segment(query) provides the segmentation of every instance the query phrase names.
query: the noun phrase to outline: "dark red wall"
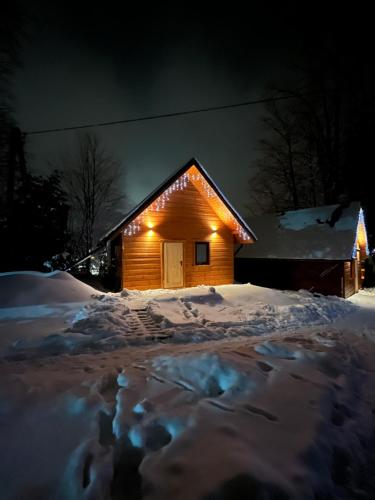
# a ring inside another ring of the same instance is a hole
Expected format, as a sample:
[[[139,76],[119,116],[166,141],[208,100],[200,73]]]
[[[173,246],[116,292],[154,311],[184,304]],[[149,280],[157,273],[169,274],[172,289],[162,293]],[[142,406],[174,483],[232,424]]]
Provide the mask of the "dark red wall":
[[[344,296],[344,261],[338,261],[317,260],[309,261],[274,259],[249,259],[235,258],[235,281],[242,283],[249,282],[256,285],[274,288],[296,290],[303,289],[328,295]]]

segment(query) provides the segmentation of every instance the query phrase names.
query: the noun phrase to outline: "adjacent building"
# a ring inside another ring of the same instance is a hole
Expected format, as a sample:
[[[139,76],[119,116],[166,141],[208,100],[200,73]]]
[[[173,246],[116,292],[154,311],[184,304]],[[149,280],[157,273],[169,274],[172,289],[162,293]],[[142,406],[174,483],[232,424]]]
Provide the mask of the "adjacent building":
[[[364,277],[364,262],[368,254],[367,236],[363,212],[359,202],[343,205],[331,205],[286,212],[278,215],[265,215],[248,219],[248,223],[256,233],[258,240],[252,245],[240,247],[236,253],[235,264],[235,279],[239,282],[247,282],[268,287],[294,290],[303,289],[328,295],[337,295],[345,298],[351,296],[361,288]]]

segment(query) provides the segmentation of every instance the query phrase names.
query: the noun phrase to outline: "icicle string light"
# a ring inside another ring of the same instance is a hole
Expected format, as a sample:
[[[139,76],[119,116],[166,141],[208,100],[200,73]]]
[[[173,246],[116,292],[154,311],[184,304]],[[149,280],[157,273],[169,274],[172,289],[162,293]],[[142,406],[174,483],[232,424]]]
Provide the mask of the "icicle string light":
[[[189,173],[185,173],[179,178],[170,186],[153,202],[139,215],[128,225],[125,228],[123,233],[127,236],[132,236],[136,234],[141,230],[141,226],[144,222],[145,216],[152,212],[159,212],[160,210],[165,208],[166,204],[170,199],[171,195],[175,192],[184,190],[188,185],[189,179]]]
[[[145,217],[151,212],[158,212],[163,209],[170,200],[172,195],[177,191],[181,191],[188,187],[189,183],[199,184],[202,190],[209,199],[217,197],[217,194],[203,176],[199,173],[192,173],[187,171],[172,184],[141,213],[131,222],[124,228],[124,236],[132,236],[140,232],[142,226],[145,222]],[[230,225],[234,226],[234,231],[242,241],[250,241],[251,237],[234,218],[224,205],[222,212],[223,217],[227,223],[231,223]]]
[[[366,227],[364,217],[363,209],[361,208],[360,208],[358,220],[355,240],[353,248],[352,257],[352,258],[356,258],[357,248],[357,244],[359,244],[360,248],[364,248],[366,255],[369,255],[369,249],[368,245]]]

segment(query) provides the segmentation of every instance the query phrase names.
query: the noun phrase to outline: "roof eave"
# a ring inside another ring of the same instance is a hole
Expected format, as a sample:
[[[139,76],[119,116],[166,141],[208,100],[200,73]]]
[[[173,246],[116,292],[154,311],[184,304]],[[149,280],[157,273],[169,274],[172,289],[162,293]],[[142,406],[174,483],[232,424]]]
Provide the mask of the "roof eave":
[[[224,194],[217,185],[205,169],[196,158],[192,157],[188,162],[173,173],[162,183],[129,212],[121,221],[104,235],[98,242],[96,249],[100,248],[115,234],[126,224],[130,222],[146,208],[150,204],[170,185],[182,175],[186,171],[193,166],[194,166],[198,169],[209,184],[213,186],[217,194],[227,208],[237,220],[244,230],[250,234],[254,241],[257,241],[257,237],[245,221],[231,204]]]

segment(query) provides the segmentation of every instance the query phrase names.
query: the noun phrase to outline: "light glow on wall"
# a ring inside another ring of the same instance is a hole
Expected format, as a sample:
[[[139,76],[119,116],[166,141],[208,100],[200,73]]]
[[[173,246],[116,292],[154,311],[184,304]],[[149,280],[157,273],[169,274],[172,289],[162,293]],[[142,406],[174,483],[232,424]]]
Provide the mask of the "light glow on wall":
[[[211,207],[218,216],[232,231],[235,236],[242,242],[251,242],[252,238],[248,232],[243,228],[214,190],[195,166],[192,166],[174,182],[160,195],[139,215],[124,228],[124,236],[132,236],[139,233],[144,225],[151,229],[154,225],[149,220],[149,216],[154,212],[158,212],[166,207],[166,206],[175,192],[181,191],[187,188],[189,184],[194,185],[200,193],[204,195]],[[212,231],[217,231],[217,226],[211,226]]]

